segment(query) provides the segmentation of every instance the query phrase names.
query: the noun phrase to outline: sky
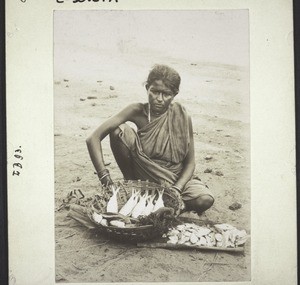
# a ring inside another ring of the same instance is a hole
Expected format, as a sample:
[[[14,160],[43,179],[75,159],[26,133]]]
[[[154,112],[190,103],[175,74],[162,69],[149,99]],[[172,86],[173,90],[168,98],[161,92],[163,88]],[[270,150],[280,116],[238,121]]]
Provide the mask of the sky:
[[[167,56],[207,62],[213,62],[245,66],[249,66],[249,25],[248,10],[214,10],[170,11],[164,10],[154,11],[120,11],[100,10],[72,11],[54,11],[54,45],[70,45],[99,50],[111,51],[112,54],[142,52],[146,50],[162,53]]]

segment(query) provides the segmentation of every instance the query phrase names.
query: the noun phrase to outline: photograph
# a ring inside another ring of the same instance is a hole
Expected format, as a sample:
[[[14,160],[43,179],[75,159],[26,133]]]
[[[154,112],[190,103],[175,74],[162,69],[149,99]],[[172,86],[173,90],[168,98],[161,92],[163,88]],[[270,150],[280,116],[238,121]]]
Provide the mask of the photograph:
[[[252,250],[251,225],[252,220],[251,161],[252,118],[250,114],[250,36],[249,9],[219,9],[167,10],[149,9],[140,10],[71,9],[53,11],[53,83],[54,197],[55,283],[162,282],[238,282],[251,281]]]

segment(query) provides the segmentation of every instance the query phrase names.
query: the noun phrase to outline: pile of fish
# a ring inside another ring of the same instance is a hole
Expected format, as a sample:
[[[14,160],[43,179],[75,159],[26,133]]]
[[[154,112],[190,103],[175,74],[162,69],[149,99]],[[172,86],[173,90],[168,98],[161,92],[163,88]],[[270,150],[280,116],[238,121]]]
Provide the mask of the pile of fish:
[[[112,195],[107,204],[106,209],[106,213],[98,213],[94,207],[92,216],[94,221],[99,224],[106,226],[125,227],[131,224],[135,221],[137,221],[137,218],[143,216],[147,216],[152,213],[163,207],[164,207],[163,196],[164,190],[157,190],[158,194],[157,193],[151,194],[146,190],[142,196],[141,192],[133,188],[131,196],[121,209],[119,209],[117,195],[120,189],[112,187]]]
[[[219,247],[228,248],[232,248],[243,245],[249,237],[245,230],[239,230],[232,226],[228,224],[216,224],[213,226],[199,226],[195,224],[191,223],[186,223],[179,225],[175,228],[170,229],[167,234],[164,234],[163,237],[168,237],[167,243],[176,244],[181,244],[192,246]]]

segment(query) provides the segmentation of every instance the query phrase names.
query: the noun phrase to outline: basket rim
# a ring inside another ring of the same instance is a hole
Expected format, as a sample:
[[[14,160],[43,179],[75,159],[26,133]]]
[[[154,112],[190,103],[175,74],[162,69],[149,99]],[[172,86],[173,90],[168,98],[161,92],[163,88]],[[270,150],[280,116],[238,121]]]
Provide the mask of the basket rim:
[[[123,231],[140,230],[146,229],[154,227],[153,225],[143,225],[135,227],[121,227],[113,226],[109,225],[111,226],[106,226],[99,224],[98,225],[98,226],[104,228],[109,229],[113,229],[111,228],[117,229]]]
[[[136,188],[140,188],[147,187],[153,189],[164,189],[169,188],[164,185],[158,184],[158,183],[147,180],[134,180],[118,179],[120,180],[116,180],[116,187],[121,186],[125,187],[125,189],[127,188],[132,186]],[[97,223],[91,216],[91,214],[88,210],[88,215],[90,219],[97,228],[105,230],[117,230],[115,229],[126,232],[137,230],[135,231],[150,229],[150,228],[154,228],[154,225],[152,224],[143,225],[126,227],[119,227],[111,225],[103,225],[99,223]],[[97,201],[92,201],[94,202],[89,203],[89,206],[94,204]],[[163,193],[168,196],[171,195],[166,192]],[[130,194],[125,190],[126,194],[126,195]]]

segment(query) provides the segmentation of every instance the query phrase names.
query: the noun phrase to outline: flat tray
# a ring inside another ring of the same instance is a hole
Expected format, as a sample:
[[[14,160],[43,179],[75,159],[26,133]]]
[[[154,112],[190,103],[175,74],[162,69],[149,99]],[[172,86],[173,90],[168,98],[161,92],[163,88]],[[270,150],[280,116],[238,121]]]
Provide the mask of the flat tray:
[[[157,242],[155,243],[137,243],[137,247],[156,248],[175,249],[192,249],[197,250],[216,251],[226,252],[235,253],[240,253],[244,254],[244,246],[242,246],[234,248],[214,247],[200,246],[195,245],[175,244],[168,243],[162,242]]]

